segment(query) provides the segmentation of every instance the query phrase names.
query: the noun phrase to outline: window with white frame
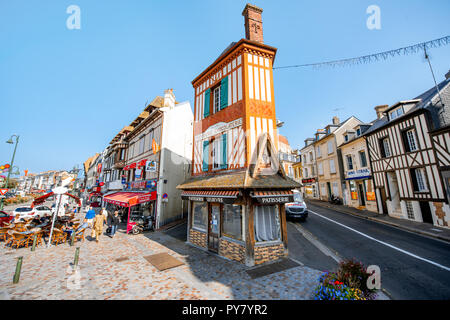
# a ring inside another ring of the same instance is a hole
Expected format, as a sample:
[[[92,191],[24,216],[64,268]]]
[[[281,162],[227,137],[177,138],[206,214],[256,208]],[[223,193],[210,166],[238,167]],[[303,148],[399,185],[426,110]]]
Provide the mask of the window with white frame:
[[[419,148],[417,148],[417,143],[414,129],[409,129],[411,130],[407,130],[404,134],[406,145],[405,145],[407,152],[410,152],[415,151]]]
[[[212,147],[212,154],[213,166],[213,170],[221,169],[220,168],[220,154],[221,156],[220,147],[220,139],[217,138],[213,140]]]
[[[321,157],[321,147],[320,146],[321,145],[317,146],[317,157]]]
[[[334,150],[332,141],[329,141],[328,144],[328,154],[334,153],[333,152]]]
[[[414,212],[412,202],[410,201],[405,201],[407,214],[408,219],[415,220]]]
[[[308,176],[308,169],[306,168],[304,168],[304,177],[307,178]]]
[[[334,164],[334,159],[330,159],[329,161],[330,169],[330,173],[336,173],[335,162]]]
[[[319,163],[318,164],[318,173],[319,175],[323,175],[323,163],[321,162]]]
[[[351,155],[346,155],[347,162],[347,166],[348,170],[353,170],[353,163],[352,159],[353,160]]]
[[[403,108],[399,107],[401,108],[398,108],[394,110],[389,113],[390,119],[391,120],[392,120],[402,115],[403,113]]]
[[[145,137],[146,136],[142,135],[139,140],[139,154],[142,154],[144,151],[144,147]]]
[[[392,155],[391,153],[389,139],[390,138],[386,137],[381,140],[381,149],[382,157],[390,157]]]
[[[361,167],[366,167],[367,165],[367,161],[365,151],[360,151],[359,153],[360,159],[360,163]]]
[[[213,99],[214,113],[218,112],[220,109],[220,86],[219,86],[215,88],[213,92]]]
[[[414,168],[416,169],[411,169],[411,176],[413,184],[414,191],[419,192],[428,192],[428,185],[426,179],[425,169],[423,168]]]
[[[309,152],[309,159],[311,163],[313,160],[313,153],[311,152]]]

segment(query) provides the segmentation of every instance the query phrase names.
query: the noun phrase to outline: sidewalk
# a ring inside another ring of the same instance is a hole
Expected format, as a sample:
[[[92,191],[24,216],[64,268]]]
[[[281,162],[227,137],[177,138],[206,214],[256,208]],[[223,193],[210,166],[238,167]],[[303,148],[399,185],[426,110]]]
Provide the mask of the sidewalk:
[[[402,219],[394,218],[390,216],[366,210],[361,210],[343,205],[337,205],[324,201],[312,199],[305,199],[306,203],[331,209],[343,213],[352,215],[357,217],[382,223],[396,227],[401,229],[420,234],[431,237],[450,242],[450,229],[440,227],[429,224]]]
[[[182,239],[178,239],[165,232],[159,231],[136,235],[127,235],[122,228],[113,239],[105,235],[100,236],[100,242],[89,241],[89,237],[83,242],[77,242],[72,248],[68,243],[48,248],[41,246],[33,252],[26,248],[16,250],[6,249],[1,241],[0,244],[0,299],[31,299],[36,300],[87,299],[91,300],[128,299],[153,299],[188,300],[221,299],[229,300],[238,299],[248,300],[258,299],[289,299],[302,300],[311,299],[314,290],[318,283],[318,279],[322,272],[301,265],[283,271],[270,274],[253,280],[246,271],[251,269],[237,262],[227,260],[210,253],[188,245]],[[167,253],[185,264],[161,272],[144,258],[157,253]],[[19,284],[12,283],[18,256],[24,256]],[[80,247],[78,269],[75,273],[72,267],[76,247]]]

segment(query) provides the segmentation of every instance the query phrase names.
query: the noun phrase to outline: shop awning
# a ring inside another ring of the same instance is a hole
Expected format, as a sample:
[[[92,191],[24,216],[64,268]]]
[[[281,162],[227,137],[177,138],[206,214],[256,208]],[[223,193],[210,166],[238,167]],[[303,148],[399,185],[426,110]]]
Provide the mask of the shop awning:
[[[194,201],[201,201],[227,203],[233,203],[235,199],[239,196],[239,191],[231,191],[223,190],[225,191],[213,190],[184,190],[181,195],[182,199]]]
[[[292,202],[294,201],[293,192],[289,190],[285,190],[287,191],[257,191],[251,192],[250,196],[255,199],[259,202],[263,204],[268,204],[285,203]]]
[[[133,163],[129,165],[128,165],[123,168],[123,170],[127,170],[134,169],[137,167],[137,163]]]
[[[52,196],[55,194],[52,192],[50,192],[42,196],[35,199],[34,200],[31,205],[31,207],[33,207],[40,204],[44,203],[47,198]],[[81,205],[81,203],[80,198],[77,197],[69,193],[65,193],[64,195],[74,198],[78,203],[80,207]]]
[[[131,192],[119,192],[104,196],[103,201],[120,206],[125,207],[129,207],[137,205],[143,203],[151,201],[156,200],[156,191],[152,192],[143,193]]]

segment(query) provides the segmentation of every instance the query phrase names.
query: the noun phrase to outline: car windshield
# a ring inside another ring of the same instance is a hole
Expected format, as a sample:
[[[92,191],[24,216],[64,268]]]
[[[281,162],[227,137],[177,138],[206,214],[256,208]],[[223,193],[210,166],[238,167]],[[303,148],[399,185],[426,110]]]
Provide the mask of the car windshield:
[[[28,207],[20,207],[22,208],[18,208],[14,211],[19,212],[27,212],[32,211],[32,208]]]
[[[297,202],[303,202],[303,199],[300,193],[294,193],[294,201]]]

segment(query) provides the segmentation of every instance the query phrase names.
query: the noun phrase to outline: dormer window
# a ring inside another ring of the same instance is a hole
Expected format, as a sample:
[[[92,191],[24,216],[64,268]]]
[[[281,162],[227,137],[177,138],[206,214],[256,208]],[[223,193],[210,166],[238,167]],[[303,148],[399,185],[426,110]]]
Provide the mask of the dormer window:
[[[356,131],[356,136],[360,136],[361,132],[361,130],[359,127]]]
[[[345,142],[348,142],[349,138],[347,134],[343,136],[345,137],[344,138]]]
[[[389,113],[389,116],[390,120],[394,120],[396,118],[400,116],[404,113],[402,107],[395,109]]]

